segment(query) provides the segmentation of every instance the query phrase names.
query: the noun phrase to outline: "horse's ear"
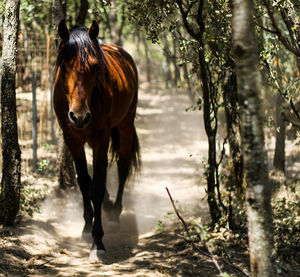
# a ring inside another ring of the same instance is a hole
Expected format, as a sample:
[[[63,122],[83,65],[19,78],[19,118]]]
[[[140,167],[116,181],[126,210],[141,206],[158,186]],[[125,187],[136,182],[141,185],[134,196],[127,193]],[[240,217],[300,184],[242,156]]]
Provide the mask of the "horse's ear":
[[[70,37],[70,33],[66,25],[65,19],[64,19],[62,20],[61,20],[58,26],[58,33],[60,37],[64,42],[68,41]]]
[[[88,31],[88,33],[91,39],[93,40],[97,38],[99,31],[99,27],[98,23],[94,20],[93,20],[92,24]]]

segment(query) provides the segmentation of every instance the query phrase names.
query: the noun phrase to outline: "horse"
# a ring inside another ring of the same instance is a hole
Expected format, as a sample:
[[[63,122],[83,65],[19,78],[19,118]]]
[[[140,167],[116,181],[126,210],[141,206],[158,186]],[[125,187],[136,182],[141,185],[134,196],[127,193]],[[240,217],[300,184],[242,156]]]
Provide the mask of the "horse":
[[[118,218],[122,211],[122,198],[125,182],[134,171],[138,173],[141,163],[139,142],[134,124],[138,99],[138,72],[132,57],[119,46],[112,44],[101,44],[98,39],[99,27],[96,21],[92,22],[90,28],[83,26],[75,26],[68,29],[64,19],[58,24],[58,33],[61,40],[58,49],[55,71],[55,77],[53,98],[54,108],[58,122],[62,130],[64,141],[71,153],[75,164],[78,182],[82,195],[84,211],[83,215],[85,223],[81,236],[92,234],[93,241],[89,257],[91,264],[102,260],[105,250],[102,240],[104,234],[101,215],[102,205]],[[106,188],[106,178],[108,163],[108,153],[111,149],[111,158],[117,162],[119,184],[116,199],[114,203],[110,200]],[[84,148],[86,143],[93,149],[93,178],[89,176]]]

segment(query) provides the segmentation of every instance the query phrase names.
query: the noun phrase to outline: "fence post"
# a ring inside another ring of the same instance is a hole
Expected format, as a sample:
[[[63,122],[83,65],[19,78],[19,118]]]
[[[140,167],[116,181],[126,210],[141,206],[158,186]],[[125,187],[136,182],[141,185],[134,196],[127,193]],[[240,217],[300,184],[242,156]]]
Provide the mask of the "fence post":
[[[32,147],[33,153],[33,170],[36,170],[37,168],[37,114],[36,95],[37,77],[37,73],[33,72],[35,73],[32,73],[32,131],[33,149]]]
[[[53,83],[54,81],[53,70],[51,69],[49,69],[50,83],[50,112],[51,130],[51,135],[52,143],[55,143],[56,139],[54,125],[55,118],[54,116],[53,99],[53,91],[54,87]]]

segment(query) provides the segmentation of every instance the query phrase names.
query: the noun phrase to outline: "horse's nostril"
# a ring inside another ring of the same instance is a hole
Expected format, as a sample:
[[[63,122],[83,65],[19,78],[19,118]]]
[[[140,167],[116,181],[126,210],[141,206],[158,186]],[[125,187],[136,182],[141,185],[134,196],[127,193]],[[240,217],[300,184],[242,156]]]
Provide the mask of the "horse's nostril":
[[[76,123],[77,122],[77,118],[74,113],[75,112],[70,111],[69,114],[69,118],[71,122]]]
[[[90,122],[91,118],[91,113],[89,112],[87,112],[83,120],[84,124],[88,124]]]

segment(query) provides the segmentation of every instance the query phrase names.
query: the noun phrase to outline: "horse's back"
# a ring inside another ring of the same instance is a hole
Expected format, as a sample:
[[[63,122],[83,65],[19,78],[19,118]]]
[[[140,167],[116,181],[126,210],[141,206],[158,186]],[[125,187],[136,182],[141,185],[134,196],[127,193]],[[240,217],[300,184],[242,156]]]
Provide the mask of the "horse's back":
[[[134,62],[131,56],[125,50],[118,46],[113,44],[102,44],[101,47],[105,57],[106,66],[108,70],[109,77],[109,81],[106,85],[106,88],[110,94],[112,98],[111,119],[111,127],[117,126],[129,113],[135,114],[135,111],[137,103],[138,81],[138,76],[136,67]]]

